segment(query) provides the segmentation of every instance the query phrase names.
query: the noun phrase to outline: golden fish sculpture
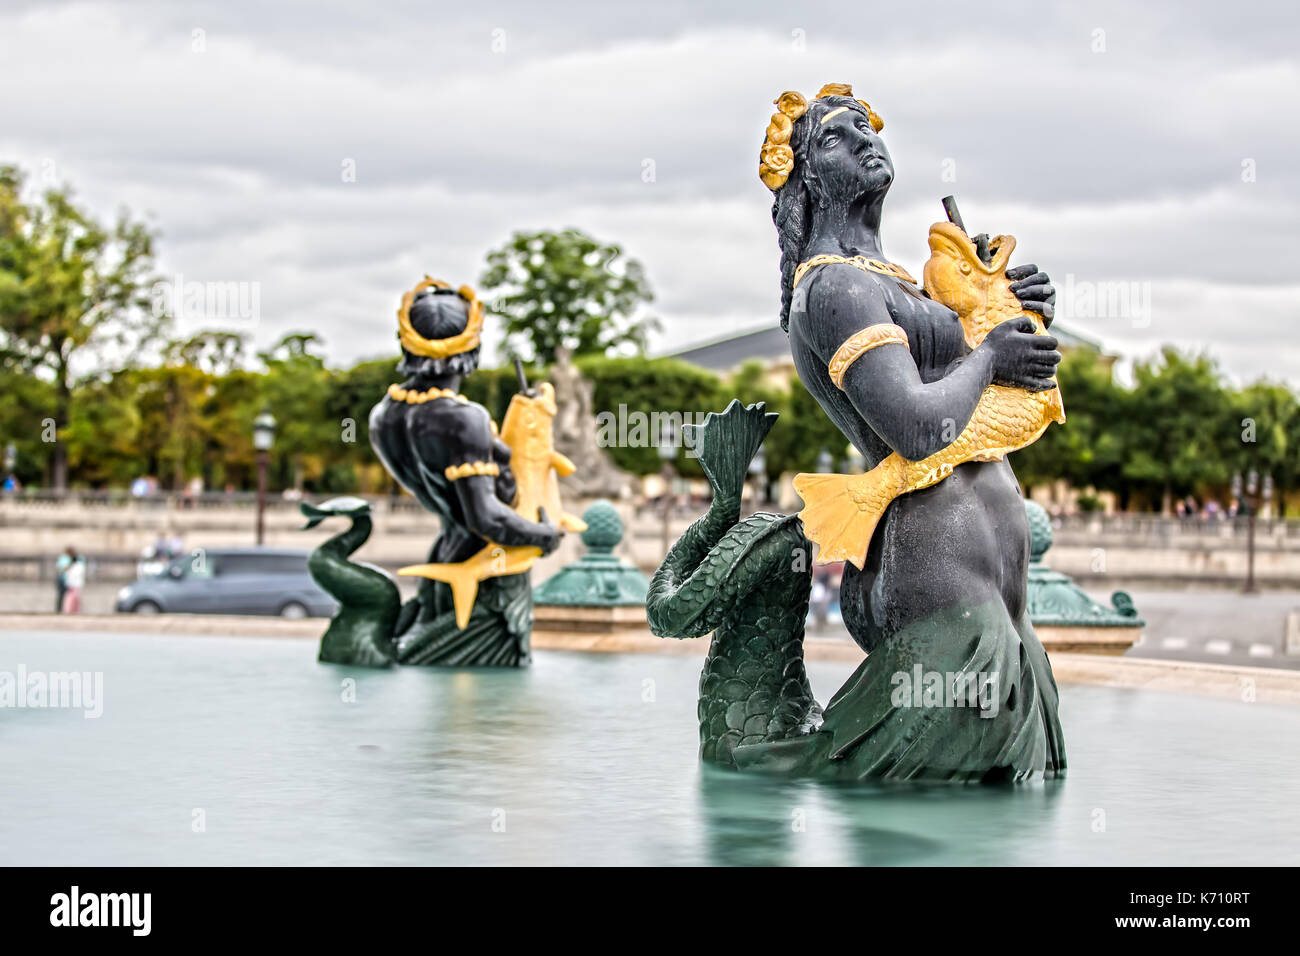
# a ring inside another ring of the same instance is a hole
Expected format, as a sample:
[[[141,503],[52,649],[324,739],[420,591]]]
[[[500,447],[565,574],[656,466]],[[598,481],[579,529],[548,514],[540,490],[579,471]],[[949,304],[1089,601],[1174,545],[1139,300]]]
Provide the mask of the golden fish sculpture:
[[[847,560],[861,570],[876,526],[891,502],[902,494],[932,486],[947,477],[957,465],[971,461],[994,461],[1037,440],[1052,422],[1066,421],[1059,387],[1038,391],[995,385],[987,386],[963,431],[949,445],[920,461],[911,461],[894,452],[863,475],[799,474],[793,483],[806,505],[800,513],[806,535],[819,545],[818,564]],[[924,268],[924,285],[931,298],[956,311],[971,349],[977,347],[996,324],[1027,315],[1035,321],[1037,335],[1046,333],[1039,315],[1025,310],[1011,289],[1005,270],[1016,240],[1010,236],[997,236],[989,242],[990,263],[982,261],[972,240],[956,225],[943,221],[932,226],[928,235],[931,255]]]
[[[539,510],[544,507],[549,518],[566,531],[582,532],[588,528],[584,520],[563,510],[557,477],[572,474],[577,468],[570,459],[555,450],[553,443],[553,420],[557,412],[553,385],[544,382],[532,394],[518,393],[512,399],[501,427],[501,438],[511,449],[510,468],[517,484],[516,513],[530,521],[539,521]],[[457,625],[462,630],[467,626],[477,595],[479,583],[485,579],[527,572],[542,553],[538,547],[501,545],[490,541],[484,547],[463,562],[422,564],[399,569],[399,575],[424,577],[447,583],[451,588]]]

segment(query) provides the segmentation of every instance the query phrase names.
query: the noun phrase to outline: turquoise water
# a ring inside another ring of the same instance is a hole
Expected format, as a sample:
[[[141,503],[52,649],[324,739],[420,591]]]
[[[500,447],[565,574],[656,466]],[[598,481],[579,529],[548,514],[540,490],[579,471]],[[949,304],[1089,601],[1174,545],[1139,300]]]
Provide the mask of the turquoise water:
[[[1062,688],[1062,715],[1071,765],[1067,780],[996,788],[888,786],[855,787],[783,782],[702,769],[696,760],[695,685],[701,660],[691,655],[616,655],[540,652],[527,671],[356,670],[314,662],[314,641],[0,633],[0,671],[103,671],[103,715],[86,720],[78,710],[0,709],[0,864],[1022,864],[1295,864],[1300,857],[1300,764],[1295,759],[1300,709],[1178,695],[1070,685]],[[851,664],[814,662],[809,673],[823,702],[851,670]],[[353,680],[356,701],[344,701]]]

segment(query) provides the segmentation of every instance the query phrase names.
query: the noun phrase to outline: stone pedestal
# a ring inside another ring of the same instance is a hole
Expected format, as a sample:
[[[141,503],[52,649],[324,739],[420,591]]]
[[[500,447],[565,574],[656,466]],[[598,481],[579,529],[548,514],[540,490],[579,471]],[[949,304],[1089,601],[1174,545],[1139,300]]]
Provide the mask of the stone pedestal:
[[[1035,625],[1035,631],[1047,651],[1052,655],[1060,652],[1118,656],[1123,654],[1141,638],[1142,626],[1110,626],[1104,627]]]
[[[566,567],[534,589],[534,632],[568,636],[583,643],[602,638],[618,638],[620,642],[636,635],[647,633],[645,606],[649,580],[641,571],[615,556],[612,551],[622,540],[624,529],[622,521],[612,504],[606,501],[596,501],[583,513],[588,528],[580,535],[588,553]]]
[[[1031,620],[1038,636],[1049,653],[1066,652],[1113,655],[1121,655],[1140,639],[1145,623],[1138,615],[1127,592],[1117,591],[1112,595],[1113,607],[1108,608],[1094,601],[1066,575],[1051,570],[1042,559],[1052,543],[1052,521],[1043,508],[1034,502],[1026,500],[1025,506],[1030,528],[1030,566],[1028,572],[1028,602]]]

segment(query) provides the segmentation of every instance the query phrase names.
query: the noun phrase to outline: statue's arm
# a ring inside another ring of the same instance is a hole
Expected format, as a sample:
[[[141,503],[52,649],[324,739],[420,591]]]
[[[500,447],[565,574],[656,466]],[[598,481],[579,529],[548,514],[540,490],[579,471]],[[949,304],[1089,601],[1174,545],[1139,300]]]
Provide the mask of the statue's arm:
[[[949,444],[965,428],[983,392],[995,380],[1010,380],[1025,387],[1045,387],[1056,363],[1046,356],[1056,345],[1049,336],[1032,336],[1032,322],[1005,323],[941,379],[927,384],[922,381],[899,326],[894,325],[880,285],[857,270],[830,266],[809,293],[807,310],[796,330],[828,368],[832,378],[871,429],[904,458],[920,461]]]
[[[442,478],[449,482],[461,506],[468,530],[480,537],[502,545],[539,547],[546,554],[559,545],[561,533],[549,520],[534,522],[522,517],[496,495],[501,468],[494,454],[494,438],[491,433],[490,421],[482,410],[475,407],[450,408],[433,423],[418,417],[412,431],[412,441],[439,441],[447,447],[449,464],[443,470]]]
[[[472,476],[457,479],[453,484],[470,530],[479,536],[501,545],[539,547],[546,555],[558,546],[562,533],[543,513],[543,521],[535,522],[523,518],[496,496],[495,476]]]

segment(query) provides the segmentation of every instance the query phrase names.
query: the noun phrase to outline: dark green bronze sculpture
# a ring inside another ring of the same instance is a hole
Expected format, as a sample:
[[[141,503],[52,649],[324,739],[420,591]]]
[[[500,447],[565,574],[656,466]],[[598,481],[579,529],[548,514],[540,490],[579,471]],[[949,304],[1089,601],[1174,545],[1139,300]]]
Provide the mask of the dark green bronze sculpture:
[[[645,604],[649,582],[641,571],[617,557],[613,551],[622,539],[624,529],[622,520],[614,506],[608,501],[600,500],[595,502],[584,511],[582,519],[588,527],[580,536],[588,551],[579,560],[567,566],[534,589],[534,604],[541,605],[595,607],[639,606]]]
[[[1063,773],[1065,756],[1050,665],[1027,615],[1028,528],[1020,491],[1005,455],[1032,442],[1065,413],[1053,374],[1060,357],[1047,330],[1055,292],[1035,266],[1007,269],[1012,237],[967,236],[953,204],[949,222],[932,226],[924,290],[883,254],[879,233],[881,209],[894,175],[877,114],[844,84],[830,84],[812,102],[791,91],[778,98],[760,158],[760,176],[774,194],[773,216],[782,249],[782,317],[800,380],[870,466],[865,475],[800,475],[794,482],[806,505],[798,517],[759,514],[739,521],[736,487],[771,420],[758,408],[731,407],[700,425],[694,445],[716,494],[713,507],[675,545],[652,582],[647,608],[653,631],[661,636],[691,637],[717,630],[699,689],[703,759],[738,768],[838,779],[1002,780]],[[819,714],[804,677],[801,646],[814,543],[817,561],[846,560],[840,601],[847,630],[869,656]]]
[[[1030,532],[1030,562],[1028,570],[1028,608],[1033,623],[1040,627],[1073,628],[1106,628],[1139,629],[1145,626],[1145,621],[1139,616],[1130,594],[1116,590],[1111,597],[1112,607],[1106,607],[1093,600],[1067,575],[1052,570],[1043,559],[1053,540],[1051,519],[1039,504],[1026,500],[1025,506]]]
[[[700,682],[699,709],[702,760],[734,767],[737,748],[804,736],[821,726],[822,713],[811,692],[804,669],[802,641],[811,585],[811,551],[797,517],[761,513],[740,519],[741,496],[749,464],[777,416],[765,412],[762,404],[742,408],[735,400],[721,416],[710,414],[697,432],[695,450],[715,495],[708,512],[693,524],[673,546],[652,580],[646,606],[651,631],[661,637],[692,638],[713,634]]]
[[[396,584],[381,571],[346,560],[371,532],[367,506],[358,499],[338,499],[316,508],[304,504],[310,527],[334,512],[353,517],[353,527],[320,547],[308,562],[314,578],[342,604],[322,643],[321,660],[360,665],[526,666],[530,660],[530,635],[533,618],[529,569],[536,559],[557,547],[563,529],[582,530],[586,525],[561,509],[555,474],[573,468],[551,445],[551,422],[557,410],[550,384],[524,389],[513,399],[499,433],[487,410],[457,393],[461,379],[477,367],[483,310],[472,290],[426,279],[405,295],[398,315],[403,383],[392,386],[370,415],[370,443],[387,470],[422,505],[441,519],[442,528],[424,564],[401,569],[399,573],[422,577],[417,597],[400,606]]]
[[[308,568],[314,580],[339,603],[340,608],[322,638],[319,655],[321,661],[380,667],[387,666],[395,656],[392,638],[399,610],[400,596],[396,583],[385,571],[373,565],[353,562],[348,558],[366,542],[372,530],[371,505],[362,498],[340,497],[315,505],[304,502],[299,507],[308,520],[303,529],[311,529],[332,516],[350,518],[350,526],[315,549],[309,557]]]

